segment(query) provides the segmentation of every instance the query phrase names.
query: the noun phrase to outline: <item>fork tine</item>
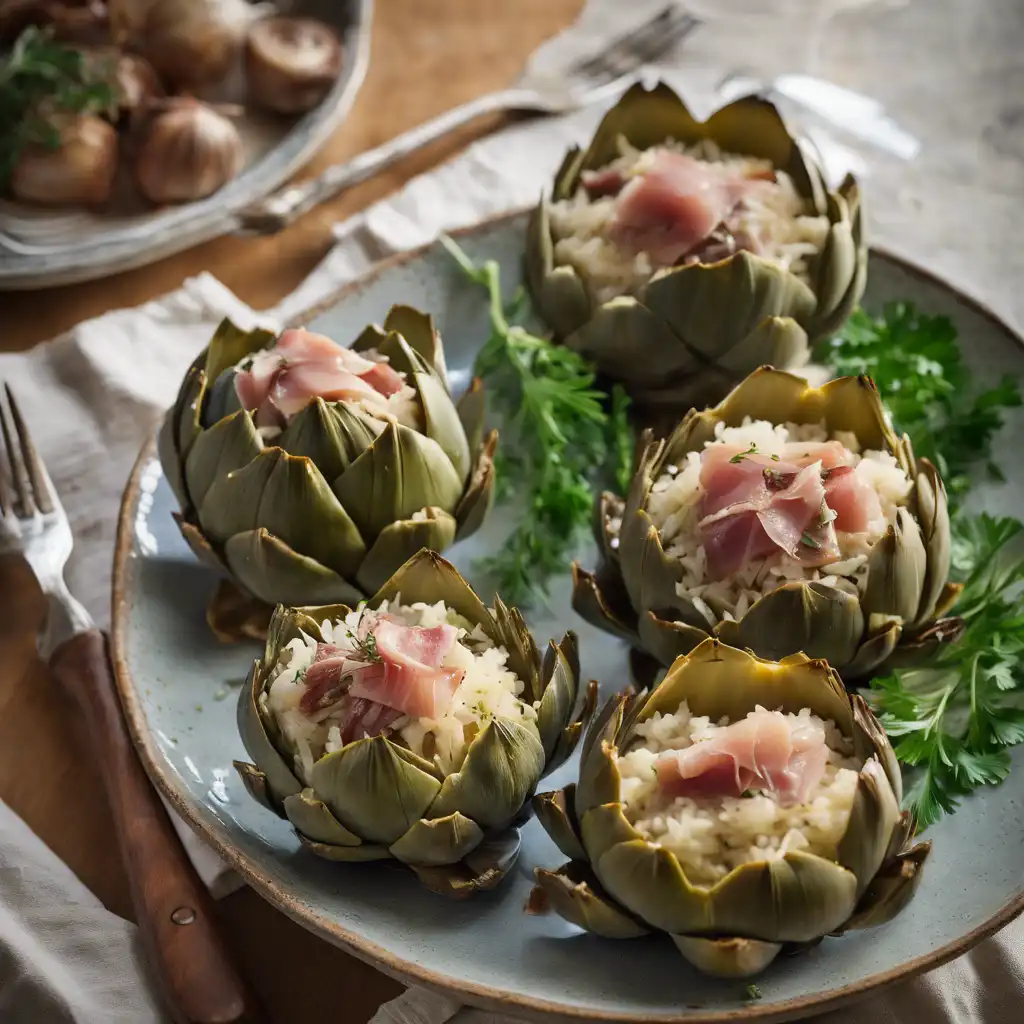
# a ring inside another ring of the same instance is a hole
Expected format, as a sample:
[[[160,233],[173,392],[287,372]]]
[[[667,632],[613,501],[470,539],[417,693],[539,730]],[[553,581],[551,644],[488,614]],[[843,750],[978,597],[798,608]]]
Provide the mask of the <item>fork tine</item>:
[[[48,478],[42,463],[36,451],[27,427],[10,386],[5,383],[4,388],[20,445],[22,460],[36,505],[43,514],[51,513],[54,509]],[[5,429],[5,441],[7,436]]]
[[[594,79],[607,79],[628,73],[664,54],[700,24],[699,20],[672,3],[653,17],[612,42],[604,51],[578,61],[568,68],[569,75]]]
[[[0,401],[0,424],[14,488],[17,506],[14,510],[16,515],[29,516],[34,514],[35,508],[30,481],[18,445],[15,441],[16,434],[11,424],[11,418],[4,404]]]

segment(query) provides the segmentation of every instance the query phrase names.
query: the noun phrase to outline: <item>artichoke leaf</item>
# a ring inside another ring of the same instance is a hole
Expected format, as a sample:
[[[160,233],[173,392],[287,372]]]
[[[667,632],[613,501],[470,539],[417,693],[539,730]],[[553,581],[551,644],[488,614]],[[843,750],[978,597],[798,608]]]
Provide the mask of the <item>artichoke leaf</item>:
[[[467,482],[471,468],[471,454],[468,440],[456,407],[444,384],[433,374],[417,373],[412,375],[424,412],[426,434],[436,442],[448,457],[463,486]]]
[[[875,670],[886,662],[896,648],[903,633],[902,624],[898,621],[887,621],[880,631],[869,637],[862,642],[853,660],[842,668],[844,678],[851,681],[875,674]]]
[[[885,773],[898,805],[902,802],[902,773],[891,743],[884,729],[864,699],[858,693],[850,696],[854,726],[852,735],[854,746],[854,756],[865,763],[870,758],[876,758]]]
[[[583,748],[575,797],[575,812],[582,823],[586,812],[600,805],[619,802],[621,780],[614,753],[622,727],[623,719],[629,707],[628,698],[616,697],[610,701],[589,731]]]
[[[546,762],[551,760],[557,742],[563,731],[570,723],[577,699],[579,684],[579,663],[575,633],[568,632],[560,645],[550,642],[545,655],[541,676],[546,681],[537,714],[537,727],[544,751]],[[532,694],[524,697],[531,704],[538,698]]]
[[[399,424],[389,423],[373,444],[356,459],[334,483],[334,491],[347,513],[364,536],[375,537],[393,522],[410,518],[417,511],[428,506],[438,506],[448,511],[455,508],[462,494],[462,483],[446,454],[435,441]]]
[[[609,573],[611,587],[602,586],[597,575],[583,569],[575,561],[572,566],[572,608],[585,621],[632,643],[637,642],[636,616],[618,574]]]
[[[205,353],[204,371],[207,382],[214,382],[225,371],[234,367],[246,357],[271,346],[277,338],[273,332],[263,329],[245,330],[236,326],[230,319],[224,318],[218,326]]]
[[[420,819],[401,838],[391,845],[390,852],[395,859],[411,865],[427,867],[454,864],[475,849],[483,841],[484,832],[473,820],[458,812],[445,817],[430,820]]]
[[[263,448],[263,444],[253,424],[250,413],[242,410],[217,421],[213,426],[197,435],[184,462],[185,478],[189,493],[195,506],[200,509],[210,489],[216,480],[244,467],[254,460]]]
[[[381,424],[348,403],[342,402],[328,403],[318,396],[294,416],[274,443],[292,455],[309,458],[317,467],[326,481],[333,481],[374,442],[382,428]]]
[[[179,456],[182,461],[186,458],[196,437],[201,429],[201,417],[202,399],[206,389],[207,379],[201,370],[191,369],[184,382],[181,394],[173,410],[176,417],[176,445]]]
[[[341,845],[335,845],[315,841],[308,838],[301,833],[296,833],[303,847],[323,859],[335,862],[367,862],[392,859],[386,846],[378,844],[364,843],[355,846]]]
[[[237,725],[245,749],[266,781],[266,787],[275,803],[280,803],[289,796],[296,795],[304,788],[296,776],[293,769],[271,741],[257,706],[257,698],[262,684],[258,661],[250,671],[249,675],[240,692],[237,708]],[[241,768],[236,766],[248,788],[248,766]]]
[[[663,613],[667,610],[676,608],[680,603],[676,588],[682,578],[683,570],[680,561],[665,554],[658,529],[644,509],[631,512],[628,506],[623,520],[620,542],[620,565],[625,586],[634,607],[642,609],[653,609]]]
[[[279,816],[283,816],[283,810],[270,788],[266,775],[254,765],[243,761],[234,760],[233,765],[238,773],[248,794],[266,809],[271,811]]]
[[[609,803],[591,808],[585,813],[579,823],[579,835],[588,860],[592,864],[596,864],[606,852],[619,844],[636,841],[645,841],[643,836],[627,819],[620,803]]]
[[[531,216],[527,230],[526,269],[534,302],[539,313],[557,338],[568,337],[588,320],[592,311],[592,303],[586,287],[575,270],[568,266],[555,266],[548,203],[543,197]]]
[[[503,829],[515,819],[537,784],[544,769],[544,751],[535,727],[530,723],[496,716],[488,722],[471,742],[461,767],[445,779],[436,798],[429,807],[429,818],[447,817],[457,811],[489,830]]]
[[[303,837],[314,842],[335,846],[353,847],[362,845],[362,840],[340,824],[313,789],[305,788],[298,794],[289,795],[283,802],[284,811],[291,824]]]
[[[804,282],[777,264],[746,251],[741,251],[726,260],[710,264],[694,264],[675,268],[653,278],[644,291],[644,305],[657,317],[663,320],[677,336],[684,339],[708,363],[713,365],[719,352],[731,350],[750,335],[767,317],[787,317],[805,325],[817,304],[814,294]],[[723,308],[730,312],[722,318]]]
[[[857,898],[861,896],[883,863],[892,835],[900,820],[900,808],[886,773],[878,761],[872,758],[864,764],[859,774],[857,788],[845,832],[839,844],[836,858],[839,864],[851,871],[857,879]]]
[[[472,588],[451,563],[434,551],[423,549],[402,565],[371,599],[371,606],[376,607],[383,601],[393,601],[399,596],[408,604],[423,602],[430,605],[442,600],[446,606],[474,625],[479,625],[496,645],[500,642],[496,625],[490,612]]]
[[[921,625],[931,620],[935,615],[947,581],[951,557],[951,531],[945,487],[934,466],[928,459],[918,460],[915,493],[917,501],[917,514],[926,550],[926,570],[919,606],[913,618],[913,626]]]
[[[690,653],[701,643],[709,638],[709,627],[703,628],[690,625],[684,622],[661,618],[653,612],[647,612],[640,616],[638,627],[638,634],[642,648],[664,666],[670,666],[677,657]]]
[[[597,704],[598,686],[596,680],[590,680],[585,687],[580,709],[559,734],[553,751],[547,760],[544,773],[545,776],[552,773],[565,763],[575,750],[586,726],[593,714]]]
[[[617,905],[602,889],[596,877],[585,863],[575,861],[562,866],[556,872],[535,867],[534,873],[537,884],[546,896],[552,908],[564,919],[587,931],[607,938],[626,939],[648,934],[648,929]]]
[[[419,879],[426,887],[439,894],[455,899],[465,899],[477,892],[490,890],[496,887],[515,863],[521,846],[521,839],[518,828],[509,828],[497,835],[488,837],[456,864],[432,867],[410,864]]]
[[[341,576],[312,559],[300,554],[264,529],[243,532],[231,537],[225,546],[225,559],[230,570],[240,583],[255,596],[272,605],[276,602],[293,605],[342,602],[353,606],[365,597],[361,592]]]
[[[180,513],[172,512],[172,516],[186,542],[199,561],[204,565],[215,570],[223,570],[225,566],[221,557],[213,548],[200,529],[188,521]]]
[[[856,596],[820,583],[795,582],[786,584],[758,599],[739,621],[722,621],[716,628],[717,637],[733,647],[748,648],[762,658],[779,659],[795,651],[802,651],[812,658],[824,659],[840,670],[856,656],[864,631],[864,616]]]
[[[767,364],[790,367],[798,367],[807,363],[810,353],[806,331],[793,318],[782,316],[769,316],[762,320],[754,329],[731,348],[720,354],[717,360],[719,366],[738,378],[746,375],[762,365]]]
[[[395,522],[386,527],[377,537],[363,561],[356,575],[356,583],[366,593],[371,594],[383,587],[399,568],[423,548],[442,552],[454,542],[456,530],[456,520],[447,512],[435,506],[420,511],[421,518]]]
[[[416,764],[419,759],[380,735],[352,742],[340,750],[321,757],[314,765],[311,778],[312,787],[337,819],[345,828],[371,843],[391,845],[403,836],[428,810],[441,788],[439,781]]]
[[[492,430],[485,438],[481,447],[466,491],[455,510],[457,525],[456,540],[460,540],[472,535],[482,526],[493,504],[495,477],[494,455],[497,447],[498,435],[497,431]]]
[[[921,881],[924,865],[931,851],[931,841],[925,841],[886,864],[871,882],[861,898],[854,913],[834,934],[841,934],[845,931],[882,925],[893,919],[910,903]]]
[[[537,818],[541,825],[563,854],[573,861],[586,861],[586,854],[581,844],[579,826],[575,813],[575,784],[569,784],[564,789],[535,795],[532,801],[532,806]]]
[[[812,263],[818,306],[816,312],[816,325],[827,326],[831,321],[833,312],[840,306],[848,291],[857,269],[857,245],[853,235],[850,211],[845,197],[837,193],[830,193],[826,200],[826,215],[829,221],[829,228],[824,244]]]
[[[461,396],[456,404],[457,412],[471,452],[477,452],[482,444],[486,409],[485,394],[482,380],[478,377],[474,377],[466,390]]]
[[[396,332],[422,359],[426,365],[436,371],[447,390],[448,386],[443,348],[432,317],[408,305],[396,304],[391,308],[384,321],[384,329],[389,332]]]
[[[218,640],[223,643],[233,643],[242,640],[265,640],[273,610],[271,605],[250,595],[229,578],[219,580],[207,604],[206,615],[207,624]]]
[[[671,935],[673,942],[686,960],[705,974],[724,979],[744,979],[761,973],[775,958],[783,948],[781,943],[774,943],[744,938],[707,938],[679,935]]]
[[[179,456],[177,445],[177,418],[178,408],[174,406],[166,412],[157,436],[157,454],[163,472],[180,507],[188,512],[193,506],[185,484],[182,461]]]
[[[920,528],[908,509],[902,507],[897,510],[896,519],[887,532],[874,546],[869,554],[867,580],[862,601],[864,608],[876,615],[890,615],[905,623],[913,622],[921,602],[927,569],[927,555]]]

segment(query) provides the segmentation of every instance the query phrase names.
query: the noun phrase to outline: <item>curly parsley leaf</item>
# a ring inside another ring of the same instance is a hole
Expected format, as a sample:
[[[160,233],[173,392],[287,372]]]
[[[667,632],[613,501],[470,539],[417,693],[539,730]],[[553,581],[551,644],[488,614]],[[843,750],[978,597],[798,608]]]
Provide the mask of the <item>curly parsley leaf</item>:
[[[492,410],[501,417],[502,439],[497,460],[498,500],[525,497],[527,508],[501,551],[481,561],[481,569],[489,574],[506,602],[524,606],[546,596],[551,577],[567,569],[573,548],[591,518],[594,483],[604,481],[625,491],[631,476],[634,442],[628,415],[629,399],[618,385],[608,394],[595,387],[595,368],[579,354],[529,331],[521,322],[528,314],[528,303],[521,289],[507,307],[502,301],[498,264],[491,260],[476,266],[450,238],[442,236],[442,242],[468,277],[487,291],[491,333],[478,355],[473,371],[487,383]]]

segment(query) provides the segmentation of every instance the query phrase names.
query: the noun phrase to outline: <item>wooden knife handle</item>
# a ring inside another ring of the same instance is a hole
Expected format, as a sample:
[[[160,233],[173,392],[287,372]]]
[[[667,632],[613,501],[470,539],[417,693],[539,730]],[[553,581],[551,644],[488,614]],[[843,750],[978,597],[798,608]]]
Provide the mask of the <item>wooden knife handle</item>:
[[[153,969],[163,985],[165,996],[176,1024],[257,1024],[265,1019],[254,997],[237,972],[216,927],[211,898],[192,865],[132,745],[115,687],[106,635],[95,628],[59,645],[49,663],[55,676],[78,703],[95,748],[113,818],[141,935]]]

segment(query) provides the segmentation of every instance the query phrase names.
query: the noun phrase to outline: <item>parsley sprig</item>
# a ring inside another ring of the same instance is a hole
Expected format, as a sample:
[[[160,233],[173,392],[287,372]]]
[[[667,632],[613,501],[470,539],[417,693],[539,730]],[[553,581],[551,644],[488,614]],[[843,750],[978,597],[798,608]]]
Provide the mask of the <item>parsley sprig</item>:
[[[0,57],[0,189],[6,188],[23,148],[35,144],[57,149],[61,140],[59,129],[54,125],[54,115],[61,113],[77,114],[110,111],[116,106],[117,94],[112,82],[114,69],[98,61],[87,61],[81,52],[54,40],[43,30],[30,26],[21,34],[8,54]]]
[[[481,568],[491,576],[504,600],[524,606],[546,595],[551,577],[567,569],[573,548],[592,516],[594,486],[603,477],[624,492],[630,479],[634,441],[628,417],[628,398],[617,385],[609,395],[595,387],[595,370],[582,355],[529,331],[521,322],[527,315],[527,301],[521,289],[507,307],[502,299],[498,264],[490,259],[478,267],[449,237],[441,240],[467,276],[487,291],[491,334],[475,360],[474,373],[487,382],[492,411],[500,415],[502,432],[497,468],[499,501],[523,496],[528,507],[500,552],[483,560]]]
[[[954,611],[964,619],[965,630],[959,642],[942,646],[928,662],[872,681],[868,695],[893,743],[898,760],[912,769],[904,804],[914,812],[922,829],[955,810],[960,799],[980,786],[999,783],[1010,769],[1008,748],[1024,741],[1024,526],[1015,519],[971,514],[954,500],[952,520],[953,544],[952,575],[965,585]],[[1003,424],[1006,411],[1022,404],[1018,382],[1008,377],[987,390],[978,390],[961,355],[955,326],[947,317],[922,315],[910,304],[890,304],[878,319],[858,310],[840,334],[826,343],[817,355],[839,374],[867,373],[873,377],[893,417],[895,427],[910,434],[916,453],[931,458],[938,466],[953,499],[963,499],[972,482],[972,470],[980,466],[991,479],[1004,479],[990,455],[992,441]]]

